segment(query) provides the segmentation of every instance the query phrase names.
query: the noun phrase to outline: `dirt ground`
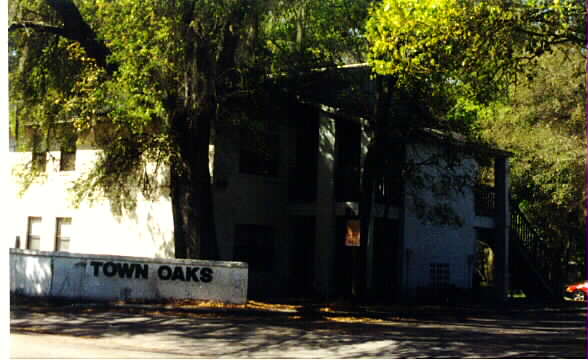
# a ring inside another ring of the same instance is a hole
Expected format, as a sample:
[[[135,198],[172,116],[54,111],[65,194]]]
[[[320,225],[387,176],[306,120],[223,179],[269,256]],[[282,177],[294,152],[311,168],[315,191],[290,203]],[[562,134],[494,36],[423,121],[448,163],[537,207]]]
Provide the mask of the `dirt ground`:
[[[485,306],[392,305],[360,305],[293,300],[265,302],[251,301],[245,305],[226,305],[207,302],[178,302],[163,304],[141,304],[113,303],[105,304],[54,302],[32,299],[13,299],[11,306],[12,357],[33,357],[50,354],[60,357],[70,352],[84,358],[104,352],[104,356],[124,357],[128,354],[139,354],[143,357],[188,358],[248,357],[253,358],[362,358],[586,358],[586,305],[581,303],[564,303],[556,305],[505,304],[499,307]],[[34,347],[26,345],[36,342]]]

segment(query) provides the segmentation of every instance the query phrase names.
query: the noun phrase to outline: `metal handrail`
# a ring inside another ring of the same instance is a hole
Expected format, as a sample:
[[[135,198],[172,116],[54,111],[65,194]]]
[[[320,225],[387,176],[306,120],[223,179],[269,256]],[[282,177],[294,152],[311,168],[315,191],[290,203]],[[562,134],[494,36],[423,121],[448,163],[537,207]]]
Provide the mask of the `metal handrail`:
[[[511,206],[511,231],[516,234],[518,240],[522,246],[527,252],[535,266],[536,266],[544,273],[547,271],[546,266],[546,261],[545,257],[547,248],[546,243],[540,234],[535,229],[517,206]]]

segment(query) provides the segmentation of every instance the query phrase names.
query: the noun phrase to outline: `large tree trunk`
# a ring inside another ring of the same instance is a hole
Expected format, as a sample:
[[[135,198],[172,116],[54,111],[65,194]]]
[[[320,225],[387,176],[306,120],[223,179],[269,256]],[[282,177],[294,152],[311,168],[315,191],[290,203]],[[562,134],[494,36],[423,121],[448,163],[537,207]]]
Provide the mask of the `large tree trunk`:
[[[175,252],[175,258],[182,258],[218,259],[218,250],[216,241],[211,186],[211,180],[208,163],[211,124],[215,116],[213,104],[207,104],[204,110],[195,115],[184,111],[177,112],[173,119],[174,132],[177,140],[180,154],[172,165],[170,173],[171,196],[174,222]]]
[[[382,174],[383,155],[386,147],[386,140],[389,135],[390,120],[389,115],[392,98],[392,94],[394,83],[393,78],[378,76],[376,79],[376,101],[371,119],[373,132],[372,137],[368,146],[367,152],[363,166],[361,186],[361,193],[359,210],[360,224],[360,245],[359,268],[355,273],[353,293],[360,299],[365,298],[368,294],[367,282],[368,266],[368,248],[367,244],[369,235],[372,230],[373,222],[371,221],[375,187],[375,183]]]

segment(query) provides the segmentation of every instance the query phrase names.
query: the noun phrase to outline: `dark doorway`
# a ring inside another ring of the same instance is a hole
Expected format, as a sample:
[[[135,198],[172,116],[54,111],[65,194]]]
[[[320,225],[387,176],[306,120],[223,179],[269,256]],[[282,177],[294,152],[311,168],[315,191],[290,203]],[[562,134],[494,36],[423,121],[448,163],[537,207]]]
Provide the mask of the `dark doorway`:
[[[314,281],[314,262],[315,240],[315,216],[292,216],[290,219],[290,242],[291,246],[290,261],[290,282],[288,286],[290,294],[296,296],[309,296],[314,295],[313,283]]]
[[[393,300],[397,292],[400,275],[399,238],[400,240],[399,228],[399,224],[397,220],[377,218],[374,219],[373,248],[373,277],[372,288],[373,294],[379,299],[386,301]]]
[[[353,271],[354,255],[358,255],[359,247],[351,246],[346,246],[346,236],[349,217],[336,217],[336,232],[335,237],[336,244],[335,248],[334,271],[334,277],[336,296],[347,298],[352,296],[352,277]]]

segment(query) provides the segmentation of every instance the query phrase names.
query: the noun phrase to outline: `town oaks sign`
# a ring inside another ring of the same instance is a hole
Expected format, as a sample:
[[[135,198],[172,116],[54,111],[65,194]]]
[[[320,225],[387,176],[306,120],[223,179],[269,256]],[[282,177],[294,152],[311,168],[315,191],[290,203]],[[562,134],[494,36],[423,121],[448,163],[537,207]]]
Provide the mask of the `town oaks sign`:
[[[117,276],[121,278],[149,279],[149,264],[104,262],[93,261],[89,263],[93,268],[93,276],[99,276],[102,274],[107,277],[113,277]],[[179,266],[159,265],[156,272],[159,280],[172,280],[202,282],[207,283],[213,281],[213,269],[206,267],[185,267]]]
[[[10,273],[11,292],[31,296],[40,296],[111,301],[132,299],[143,300],[180,299],[214,300],[224,302],[241,304],[247,302],[248,267],[246,263],[237,262],[173,259],[159,259],[97,255],[78,254],[10,249]]]

